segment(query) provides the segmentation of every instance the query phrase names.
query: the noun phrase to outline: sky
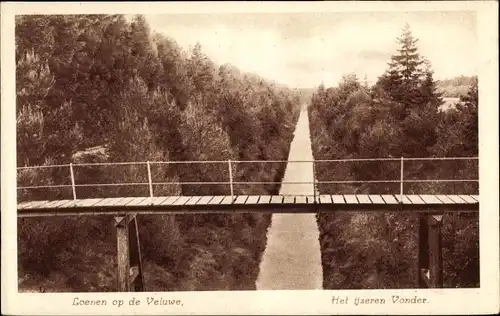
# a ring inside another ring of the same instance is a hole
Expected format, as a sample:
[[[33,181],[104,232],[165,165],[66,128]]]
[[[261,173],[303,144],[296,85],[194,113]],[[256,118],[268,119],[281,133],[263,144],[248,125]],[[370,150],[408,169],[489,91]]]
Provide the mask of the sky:
[[[384,72],[391,55],[395,53],[398,47],[396,40],[406,22],[410,25],[413,35],[419,40],[417,46],[421,55],[431,62],[437,80],[463,75],[477,75],[477,53],[476,14],[471,11],[459,11],[437,12],[374,12],[278,13],[200,14],[177,14],[145,15],[153,30],[175,39],[178,44],[187,49],[199,42],[204,52],[217,64],[231,63],[243,71],[252,72],[264,77],[295,88],[308,88],[317,87],[322,81],[327,86],[337,85],[343,74],[355,72],[361,80],[367,77],[372,84]]]

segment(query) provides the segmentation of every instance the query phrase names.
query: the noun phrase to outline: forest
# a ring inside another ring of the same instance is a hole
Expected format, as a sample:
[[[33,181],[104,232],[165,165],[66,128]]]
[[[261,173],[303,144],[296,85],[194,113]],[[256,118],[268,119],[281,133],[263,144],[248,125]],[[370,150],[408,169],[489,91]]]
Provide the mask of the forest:
[[[250,73],[245,73],[230,64],[217,65],[205,55],[200,44],[184,50],[171,38],[151,30],[145,18],[139,14],[131,20],[122,15],[31,15],[16,17],[17,167],[24,166],[105,162],[214,160],[286,160],[302,100],[301,93]],[[265,246],[270,214],[233,214],[139,216],[139,226],[147,291],[222,290],[254,290],[261,256]],[[18,223],[18,266],[20,291],[69,292],[116,291],[116,240],[112,217],[53,217],[49,218],[19,218]],[[202,181],[207,182],[228,181],[227,165],[171,165],[157,165],[152,171],[153,181],[172,182]],[[121,165],[117,166],[84,166],[75,168],[75,180],[78,184],[121,182],[146,182],[147,176],[144,166]],[[17,186],[70,184],[69,169],[62,168],[19,169]],[[255,165],[242,163],[234,167],[234,181],[282,181],[285,165],[281,163]],[[229,194],[227,185],[208,185],[167,184],[154,187],[156,195],[206,195]],[[76,188],[77,197],[148,196],[148,186],[81,187]],[[18,189],[18,200],[71,198],[71,188]],[[278,194],[279,184],[235,186],[235,194]]]
[[[442,94],[443,97],[455,98],[459,98],[463,96],[466,96],[468,92],[470,87],[474,82],[474,80],[477,80],[477,77],[473,76],[464,76],[462,75],[457,77],[441,80],[437,82],[437,91]]]
[[[443,96],[433,75],[432,66],[418,51],[418,39],[413,36],[409,25],[405,25],[398,40],[399,48],[392,56],[385,71],[373,85],[361,81],[353,74],[347,74],[337,86],[328,88],[321,84],[313,95],[309,108],[310,126],[314,159],[414,157],[478,157],[478,79],[462,80],[468,84],[466,92],[460,95],[460,100],[456,107],[443,111],[438,109],[443,103]],[[324,281],[324,289],[411,288],[416,288],[418,215],[409,214],[338,213],[334,214],[318,214]],[[479,287],[479,230],[477,214],[454,214],[445,216],[443,220],[443,243],[444,287]],[[400,162],[380,161],[358,161],[354,162],[316,163],[316,176],[319,181],[338,180],[399,180]],[[478,179],[478,160],[407,161],[404,166],[404,179]],[[405,183],[404,194],[478,194],[478,183],[470,182],[426,183]],[[319,184],[319,192],[326,194],[393,194],[399,192],[399,183],[361,183],[357,184]]]
[[[398,40],[400,48],[392,57],[385,71],[373,85],[349,73],[334,87],[320,86],[313,92],[308,89],[292,89],[227,64],[216,65],[198,44],[187,50],[166,35],[154,32],[141,14],[129,19],[122,15],[32,15],[16,17],[17,166],[145,161],[236,160],[286,160],[301,105],[307,102],[314,159],[412,157],[474,157],[478,155],[478,77],[462,77],[436,82],[429,60],[419,54],[417,41],[407,24]],[[235,214],[139,216],[139,223],[146,287],[150,291],[254,290],[271,214]],[[19,218],[18,223],[18,267],[20,291],[69,292],[116,291],[116,239],[112,217]],[[325,289],[398,288],[415,288],[418,217],[410,214],[337,213],[317,215],[319,229]],[[479,227],[477,214],[446,215],[443,220],[444,287],[479,287]],[[169,183],[154,186],[155,195],[222,195],[230,193],[228,186],[222,184],[196,185],[178,182],[226,182],[229,176],[227,166],[215,163],[189,164],[156,164],[151,169],[153,181]],[[316,163],[316,178],[321,181],[399,179],[400,162],[359,162]],[[442,161],[410,161],[405,164],[405,179],[478,179],[477,160]],[[146,182],[148,175],[144,165],[123,165],[116,166],[80,166],[75,168],[75,181],[79,184],[121,182]],[[234,181],[281,182],[286,163],[251,164],[238,162],[233,171]],[[18,170],[18,186],[70,184],[70,172],[67,167]],[[329,194],[378,194],[399,192],[399,183],[365,183],[361,184],[319,184],[319,192]],[[478,194],[478,183],[433,183],[405,183],[405,193]],[[79,186],[76,190],[77,197],[149,196],[148,186],[102,186],[97,187]],[[71,188],[18,189],[18,201],[72,198]],[[279,194],[280,184],[259,185],[235,185],[235,194]],[[458,105],[442,111],[443,97],[460,97]]]

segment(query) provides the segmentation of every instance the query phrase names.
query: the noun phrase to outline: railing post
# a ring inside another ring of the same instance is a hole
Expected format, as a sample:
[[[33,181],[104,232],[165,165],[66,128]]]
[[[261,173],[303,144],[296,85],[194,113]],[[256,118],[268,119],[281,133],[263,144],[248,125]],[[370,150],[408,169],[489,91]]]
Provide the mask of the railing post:
[[[454,180],[453,185],[453,194],[457,194],[456,191],[456,183]],[[456,179],[456,174],[457,168],[453,168],[453,179]]]
[[[316,196],[316,188],[317,190],[316,185],[317,185],[316,180],[315,163],[314,159],[313,161],[312,159],[313,178],[313,191],[314,203],[318,202],[317,201]]]
[[[228,161],[229,181],[230,179],[230,191],[232,199],[234,197],[233,184],[232,168],[232,164],[230,158]]]
[[[148,180],[149,185],[150,197],[153,197],[153,190],[152,181],[151,172],[150,163],[151,162],[147,161]]]
[[[404,188],[403,185],[404,179],[403,181],[404,175],[404,159],[405,158],[401,157],[400,170],[400,200],[403,201],[403,192]]]
[[[71,182],[72,188],[73,200],[76,200],[76,196],[75,181],[74,176],[73,165],[74,164],[70,163],[70,172]]]

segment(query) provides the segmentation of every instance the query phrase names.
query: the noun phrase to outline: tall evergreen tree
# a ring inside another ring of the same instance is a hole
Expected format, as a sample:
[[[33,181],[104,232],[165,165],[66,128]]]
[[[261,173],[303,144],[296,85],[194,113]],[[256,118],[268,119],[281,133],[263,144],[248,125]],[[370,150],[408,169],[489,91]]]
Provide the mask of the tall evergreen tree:
[[[402,35],[396,39],[400,46],[397,53],[392,56],[391,60],[388,64],[389,68],[383,76],[378,80],[382,87],[394,101],[400,102],[408,106],[415,103],[415,99],[418,94],[419,84],[424,74],[421,68],[423,61],[419,53],[416,44],[419,41],[411,33],[410,27],[407,23],[402,31]]]
[[[473,81],[469,88],[467,95],[461,97],[460,102],[458,106],[459,111],[463,113],[464,118],[463,122],[464,130],[464,142],[465,146],[463,154],[474,155],[478,155],[478,144],[479,146],[478,137],[478,87],[477,76]]]
[[[434,80],[433,75],[434,73],[428,60],[424,60],[423,63],[424,67],[423,69],[424,77],[421,82],[419,90],[420,93],[417,96],[417,103],[427,105],[432,112],[437,112],[438,108],[443,104],[442,94],[437,91],[437,82]]]
[[[209,58],[203,53],[201,45],[198,41],[192,51],[188,73],[193,82],[195,87],[198,92],[204,92],[210,88],[210,84],[214,78],[215,67]]]
[[[409,24],[406,24],[403,29],[403,33],[397,40],[401,46],[398,50],[398,54],[392,56],[390,65],[393,67],[395,66],[399,68],[403,80],[403,84],[410,85],[416,81],[420,80],[421,75],[420,66],[423,62],[417,49],[416,44],[419,41],[412,35]]]
[[[368,91],[370,87],[368,79],[366,73],[363,80],[363,82],[362,86],[365,91]]]

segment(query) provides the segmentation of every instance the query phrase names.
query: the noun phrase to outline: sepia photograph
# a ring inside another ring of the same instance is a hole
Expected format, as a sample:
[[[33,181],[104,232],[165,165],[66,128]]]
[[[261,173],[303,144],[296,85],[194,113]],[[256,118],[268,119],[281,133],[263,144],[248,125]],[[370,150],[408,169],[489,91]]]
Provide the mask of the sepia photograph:
[[[379,306],[427,305],[433,296],[416,295],[414,290],[459,289],[478,291],[485,287],[483,239],[480,234],[480,210],[498,215],[498,209],[484,209],[483,162],[480,134],[479,105],[498,106],[479,95],[483,85],[478,11],[472,10],[359,10],[178,13],[153,9],[147,12],[34,13],[13,15],[14,104],[1,104],[16,114],[12,173],[16,174],[14,214],[16,261],[18,294],[67,293],[65,306],[75,308],[115,304],[111,296],[84,297],[84,293],[156,292],[140,298],[142,305],[182,307],[192,299],[176,299],[174,293],[262,292],[269,297],[282,291],[322,290],[330,306]],[[374,292],[336,292],[345,290],[407,290],[385,298]],[[4,172],[4,147],[2,138],[2,176]]]

